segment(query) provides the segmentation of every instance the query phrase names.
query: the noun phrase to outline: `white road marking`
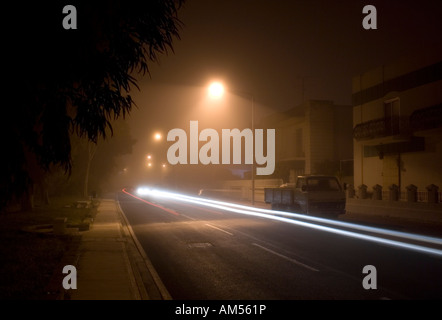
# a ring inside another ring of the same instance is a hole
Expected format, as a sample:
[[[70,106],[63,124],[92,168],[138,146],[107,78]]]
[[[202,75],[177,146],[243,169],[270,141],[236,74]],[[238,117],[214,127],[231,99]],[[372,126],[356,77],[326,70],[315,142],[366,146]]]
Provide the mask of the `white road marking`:
[[[207,226],[215,229],[230,235],[233,236],[233,233],[231,233],[222,229],[217,227],[210,224],[204,224]]]
[[[278,256],[291,262],[298,265],[313,271],[318,272],[319,272],[319,270],[307,265],[300,262],[292,258],[291,258],[279,253],[267,248],[255,243],[251,243],[254,245],[268,252]]]

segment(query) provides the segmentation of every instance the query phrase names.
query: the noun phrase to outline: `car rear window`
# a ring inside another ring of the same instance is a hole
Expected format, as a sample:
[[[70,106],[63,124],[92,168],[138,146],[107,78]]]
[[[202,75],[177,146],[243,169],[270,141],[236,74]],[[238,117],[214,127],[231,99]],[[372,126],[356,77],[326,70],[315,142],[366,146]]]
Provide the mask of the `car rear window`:
[[[311,191],[337,191],[341,190],[340,186],[337,180],[332,178],[309,178],[307,181],[308,190]]]

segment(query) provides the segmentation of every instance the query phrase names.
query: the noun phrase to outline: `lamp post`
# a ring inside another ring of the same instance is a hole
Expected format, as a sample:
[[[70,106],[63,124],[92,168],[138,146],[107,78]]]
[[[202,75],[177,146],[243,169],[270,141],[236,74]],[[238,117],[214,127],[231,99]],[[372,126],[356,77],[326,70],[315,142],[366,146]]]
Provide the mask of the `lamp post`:
[[[209,96],[216,99],[220,99],[224,94],[225,90],[223,84],[219,82],[214,82],[209,85],[208,91],[209,89]],[[253,154],[252,159],[251,182],[252,186],[251,187],[251,201],[252,207],[255,203],[255,160]],[[238,95],[242,96],[246,95],[250,98],[252,103],[251,126],[252,133],[254,133],[255,101],[254,96],[251,94],[242,92],[238,92]]]

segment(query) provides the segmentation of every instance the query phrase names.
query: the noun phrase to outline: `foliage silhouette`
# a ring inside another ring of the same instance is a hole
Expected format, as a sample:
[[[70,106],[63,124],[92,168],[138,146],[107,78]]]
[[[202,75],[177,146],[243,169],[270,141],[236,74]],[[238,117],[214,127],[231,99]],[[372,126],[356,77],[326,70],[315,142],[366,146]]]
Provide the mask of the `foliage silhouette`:
[[[111,121],[127,115],[135,105],[130,94],[132,88],[137,88],[136,76],[149,74],[149,63],[159,63],[160,56],[173,51],[173,41],[179,38],[179,31],[182,26],[177,14],[183,4],[183,0],[146,0],[142,1],[120,0],[103,1],[69,1],[77,10],[77,29],[64,29],[62,23],[65,16],[62,11],[66,1],[42,1],[23,4],[19,2],[5,5],[3,23],[5,60],[9,66],[6,78],[6,92],[9,99],[0,118],[0,139],[6,151],[1,160],[0,187],[0,208],[10,200],[31,193],[33,183],[54,166],[60,166],[68,172],[72,169],[70,135],[74,133],[95,143],[100,137],[107,138],[107,132],[112,132]]]

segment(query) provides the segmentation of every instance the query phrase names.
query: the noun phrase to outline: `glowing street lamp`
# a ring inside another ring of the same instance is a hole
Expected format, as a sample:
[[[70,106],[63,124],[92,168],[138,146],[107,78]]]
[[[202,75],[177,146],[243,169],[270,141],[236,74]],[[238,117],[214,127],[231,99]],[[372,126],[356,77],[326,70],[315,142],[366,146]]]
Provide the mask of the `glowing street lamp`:
[[[162,137],[161,133],[158,133],[158,132],[154,134],[154,140],[158,141],[162,139]]]
[[[209,87],[209,95],[210,97],[215,99],[219,99],[223,96],[224,92],[224,87],[222,83],[218,82],[213,82]]]
[[[146,166],[148,167],[152,167],[152,157],[149,153],[146,157],[147,163],[146,161]]]
[[[225,90],[224,85],[220,82],[214,82],[209,85],[208,89],[209,93],[209,96],[214,99],[220,99],[224,94]],[[252,161],[252,168],[251,175],[252,189],[251,204],[254,205],[255,201],[255,176],[254,172],[255,168],[255,160],[253,156]],[[250,94],[246,93],[238,93],[238,95],[247,95],[250,99],[251,97],[252,105],[252,115],[251,113],[252,121],[252,132],[254,132],[254,116],[255,110],[254,96]]]

